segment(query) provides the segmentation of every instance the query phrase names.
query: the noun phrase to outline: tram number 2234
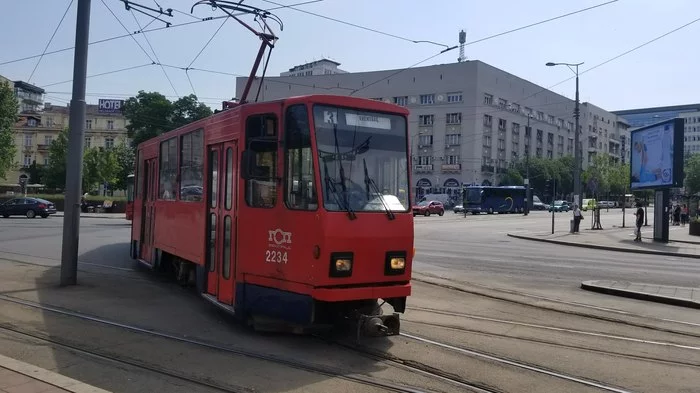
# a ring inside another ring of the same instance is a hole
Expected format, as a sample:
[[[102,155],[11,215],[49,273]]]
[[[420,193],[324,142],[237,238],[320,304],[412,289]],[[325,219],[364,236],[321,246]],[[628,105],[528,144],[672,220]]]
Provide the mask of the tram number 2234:
[[[272,263],[287,264],[288,260],[287,252],[285,251],[266,250],[265,253],[265,262],[268,263]]]

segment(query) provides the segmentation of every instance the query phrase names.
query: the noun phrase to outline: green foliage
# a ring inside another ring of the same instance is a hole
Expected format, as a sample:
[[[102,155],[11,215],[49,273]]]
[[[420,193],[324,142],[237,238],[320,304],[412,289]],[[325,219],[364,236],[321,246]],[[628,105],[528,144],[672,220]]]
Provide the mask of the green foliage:
[[[66,171],[66,160],[68,148],[68,129],[64,129],[59,134],[52,142],[49,148],[49,163],[43,169],[43,175],[44,185],[49,188],[56,189],[65,189]]]
[[[525,183],[523,177],[517,169],[513,168],[508,168],[505,173],[501,176],[499,186],[521,186]]]
[[[113,189],[123,190],[127,188],[127,176],[134,173],[135,159],[135,153],[133,148],[129,146],[124,142],[122,142],[114,147],[112,151],[115,156],[117,163],[117,169]]]
[[[0,86],[0,178],[5,179],[8,170],[13,167],[16,150],[14,143],[14,135],[12,129],[17,120],[18,104],[15,98],[14,93],[7,82],[3,82]]]
[[[119,168],[117,159],[113,150],[108,150],[97,148],[90,148],[85,150],[83,157],[83,167],[82,186],[85,191],[91,191],[99,187],[99,185],[104,183],[113,184],[116,182],[116,176]]]
[[[684,170],[685,174],[685,178],[684,181],[687,195],[692,195],[696,194],[700,192],[700,154],[692,154],[686,161]]]
[[[197,97],[193,94],[182,97],[172,103],[166,97],[157,92],[151,92],[139,91],[136,97],[129,98],[124,104],[123,113],[129,121],[127,128],[129,137],[132,138],[132,146],[136,147],[140,143],[166,132],[170,131],[195,121],[206,117],[212,114],[211,108],[197,101]]]

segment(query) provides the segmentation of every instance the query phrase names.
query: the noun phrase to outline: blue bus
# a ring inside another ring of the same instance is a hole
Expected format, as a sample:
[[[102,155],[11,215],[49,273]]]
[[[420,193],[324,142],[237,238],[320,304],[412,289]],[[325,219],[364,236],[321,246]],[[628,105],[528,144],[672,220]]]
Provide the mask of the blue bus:
[[[479,214],[484,211],[489,214],[498,213],[522,213],[526,205],[526,188],[522,186],[504,186],[500,187],[472,185],[474,186],[465,186],[463,190],[463,205],[465,212],[470,212],[473,214]]]

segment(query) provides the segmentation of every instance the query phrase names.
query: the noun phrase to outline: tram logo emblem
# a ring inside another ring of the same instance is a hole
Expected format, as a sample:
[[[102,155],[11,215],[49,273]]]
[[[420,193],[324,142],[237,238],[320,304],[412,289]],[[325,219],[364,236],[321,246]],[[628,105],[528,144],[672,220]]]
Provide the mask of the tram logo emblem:
[[[279,228],[268,231],[268,242],[273,243],[281,248],[286,248],[288,247],[283,245],[288,244],[292,244],[292,233],[284,231]]]

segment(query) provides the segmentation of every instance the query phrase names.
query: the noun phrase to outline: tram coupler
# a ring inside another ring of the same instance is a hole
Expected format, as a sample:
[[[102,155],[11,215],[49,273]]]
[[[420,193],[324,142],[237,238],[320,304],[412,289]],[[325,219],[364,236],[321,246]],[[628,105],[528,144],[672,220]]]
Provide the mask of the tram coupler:
[[[390,315],[367,315],[361,314],[358,316],[357,327],[357,340],[359,341],[361,336],[377,337],[397,335],[400,333],[400,321],[398,312]]]

